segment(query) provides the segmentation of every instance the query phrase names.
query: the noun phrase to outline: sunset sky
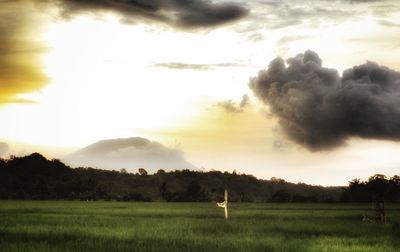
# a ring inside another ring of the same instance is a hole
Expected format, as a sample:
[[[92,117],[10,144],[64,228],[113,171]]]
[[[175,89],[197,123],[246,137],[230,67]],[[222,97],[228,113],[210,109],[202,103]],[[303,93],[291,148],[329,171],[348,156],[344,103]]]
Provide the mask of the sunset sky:
[[[377,172],[392,176],[400,171],[400,2],[396,0],[369,1],[343,0],[334,1],[322,0],[229,0],[223,1],[133,0],[49,0],[45,1],[25,0],[12,1],[0,0],[0,156],[22,155],[37,151],[51,158],[60,158],[100,140],[135,137],[142,137],[183,152],[185,159],[199,169],[233,171],[254,175],[259,178],[279,177],[288,181],[327,185],[344,185],[353,178],[365,178]],[[276,57],[288,60],[282,67]],[[352,69],[363,64],[362,69]]]

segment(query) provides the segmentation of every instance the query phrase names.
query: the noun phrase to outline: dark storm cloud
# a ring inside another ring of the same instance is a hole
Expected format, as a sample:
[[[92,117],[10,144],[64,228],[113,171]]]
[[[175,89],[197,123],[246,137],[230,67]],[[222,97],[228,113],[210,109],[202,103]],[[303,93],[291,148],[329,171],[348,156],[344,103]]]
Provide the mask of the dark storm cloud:
[[[56,4],[62,9],[62,13],[67,16],[81,12],[103,11],[112,11],[123,15],[125,20],[134,22],[138,18],[145,18],[158,21],[182,28],[187,28],[206,27],[213,26],[236,20],[244,16],[248,13],[248,9],[242,6],[232,3],[225,2],[223,3],[217,3],[207,0],[48,0],[45,2]]]
[[[192,64],[176,62],[168,62],[164,63],[157,63],[153,65],[156,67],[166,68],[170,69],[189,70],[197,70],[202,71],[213,70],[217,68],[226,67],[236,67],[243,66],[243,65],[236,63],[227,63],[207,64]]]
[[[238,113],[243,112],[245,108],[249,105],[249,98],[247,94],[243,95],[242,100],[238,103],[231,100],[229,100],[217,103],[215,106],[220,108],[229,113]]]
[[[304,54],[300,54],[293,58],[287,59],[287,66],[282,58],[277,58],[272,61],[267,70],[260,71],[258,76],[250,81],[250,87],[258,98],[270,107],[272,114],[279,118],[279,122],[286,135],[293,141],[312,151],[331,149],[345,144],[346,139],[350,137],[391,140],[400,141],[400,73],[372,62],[357,66],[344,71],[341,78],[336,70],[322,67],[322,61],[316,53],[308,50]]]
[[[40,56],[44,49],[39,43],[34,40],[36,34],[34,26],[38,23],[37,18],[31,13],[34,8],[24,1],[7,1],[2,3],[0,10],[0,103],[25,103],[28,101],[17,97],[18,95],[31,92],[40,89],[46,83],[47,79],[41,70]]]

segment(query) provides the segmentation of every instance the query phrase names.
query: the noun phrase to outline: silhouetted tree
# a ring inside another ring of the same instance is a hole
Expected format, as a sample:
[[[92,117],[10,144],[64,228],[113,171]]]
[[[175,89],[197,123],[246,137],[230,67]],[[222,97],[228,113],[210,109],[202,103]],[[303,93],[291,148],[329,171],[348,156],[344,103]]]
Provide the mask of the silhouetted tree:
[[[283,190],[280,190],[276,192],[272,195],[271,200],[273,202],[290,202],[291,195],[290,197],[290,195],[287,191]]]
[[[147,171],[143,168],[139,168],[138,171],[141,176],[145,176],[148,175]]]
[[[353,179],[353,180],[349,182],[348,190],[347,190],[351,196],[352,201],[359,202],[370,202],[371,200],[371,196],[366,186],[366,182],[361,181],[360,179]]]
[[[167,200],[168,200],[168,188],[167,183],[166,181],[162,181],[159,186],[159,191],[162,198],[162,199]]]
[[[385,202],[389,201],[392,202],[399,202],[400,188],[400,180],[399,176],[395,176],[389,179],[384,175],[380,174],[375,174],[368,179],[368,181],[361,181],[358,179],[352,180],[349,184],[348,191],[346,192],[350,194],[353,201],[362,202],[374,202],[375,220],[381,223],[387,222],[386,221]]]
[[[366,184],[366,185],[368,189],[371,194],[373,201],[375,205],[375,218],[378,222],[382,223],[386,223],[385,202],[385,196],[386,198],[389,191],[390,185],[389,181],[386,177],[385,175],[380,174],[376,174],[372,176],[371,176]]]
[[[388,197],[386,198],[392,202],[400,202],[400,176],[394,175],[389,181],[389,190]]]

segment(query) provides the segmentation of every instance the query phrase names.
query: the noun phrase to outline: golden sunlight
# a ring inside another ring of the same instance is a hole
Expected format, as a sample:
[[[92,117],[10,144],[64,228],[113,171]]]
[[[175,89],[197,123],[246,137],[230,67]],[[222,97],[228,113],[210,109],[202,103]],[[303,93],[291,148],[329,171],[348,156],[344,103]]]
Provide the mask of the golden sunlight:
[[[45,72],[50,78],[50,84],[39,93],[27,94],[25,98],[35,100],[37,104],[24,107],[12,106],[6,109],[18,117],[21,125],[30,125],[29,129],[25,129],[17,132],[8,132],[8,136],[15,140],[39,144],[79,146],[102,138],[132,136],[143,130],[171,130],[187,125],[200,114],[208,112],[206,108],[221,100],[240,97],[248,91],[245,84],[249,74],[247,69],[240,69],[233,75],[234,66],[204,71],[190,69],[183,71],[166,69],[155,66],[158,62],[154,62],[154,54],[160,62],[170,62],[177,58],[185,62],[192,63],[191,58],[196,58],[196,63],[218,63],[229,59],[229,52],[223,50],[206,56],[198,48],[208,41],[197,34],[166,32],[161,34],[143,25],[132,26],[122,25],[115,16],[109,15],[99,20],[89,16],[83,16],[67,21],[60,21],[49,25],[43,36],[51,50],[44,56]],[[222,31],[213,35],[211,40],[222,41],[222,37],[229,38],[232,34]],[[224,47],[223,43],[216,44],[214,50]],[[52,124],[43,119],[52,117]],[[44,120],[34,120],[39,117]]]

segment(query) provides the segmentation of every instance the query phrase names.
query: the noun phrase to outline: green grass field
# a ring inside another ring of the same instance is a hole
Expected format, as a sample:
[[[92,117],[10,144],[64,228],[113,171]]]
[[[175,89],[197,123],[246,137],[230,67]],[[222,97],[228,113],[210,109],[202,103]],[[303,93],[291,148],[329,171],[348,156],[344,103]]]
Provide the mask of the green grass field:
[[[223,209],[216,207],[215,203],[141,203],[119,202],[76,202],[54,201],[0,201],[0,251],[170,251],[364,251],[400,251],[400,205],[390,205],[387,210],[389,222],[383,225],[371,223],[361,222],[362,214],[370,212],[370,205],[356,204],[341,205],[335,204],[230,204],[230,220],[224,220]]]

